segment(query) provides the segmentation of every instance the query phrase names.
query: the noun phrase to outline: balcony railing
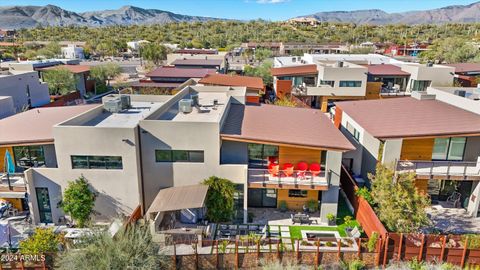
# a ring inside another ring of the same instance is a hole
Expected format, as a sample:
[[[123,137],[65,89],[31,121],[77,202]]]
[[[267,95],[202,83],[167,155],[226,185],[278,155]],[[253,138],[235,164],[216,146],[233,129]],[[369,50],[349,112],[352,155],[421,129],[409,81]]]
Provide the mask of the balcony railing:
[[[472,179],[480,179],[480,163],[475,162],[455,161],[412,161],[402,160],[397,163],[396,170],[399,172],[414,172],[418,176],[423,176],[432,177],[439,176],[449,178]]]
[[[273,175],[266,169],[260,169],[248,168],[248,182],[250,186],[263,187],[270,187],[268,186],[280,187],[285,186],[291,188],[304,188],[323,189],[327,189],[329,185],[329,181],[328,172],[327,174],[323,171],[317,175],[313,175],[311,172],[307,171],[306,172],[302,171],[294,170],[293,174],[289,175],[286,171],[280,170],[277,175]]]
[[[1,173],[3,174],[0,174],[0,191],[15,191],[24,192],[26,191],[26,187],[25,178],[23,173],[5,174]]]
[[[409,96],[412,94],[409,92],[404,91],[406,90],[401,90],[396,88],[392,88],[382,87],[380,94],[383,96]]]

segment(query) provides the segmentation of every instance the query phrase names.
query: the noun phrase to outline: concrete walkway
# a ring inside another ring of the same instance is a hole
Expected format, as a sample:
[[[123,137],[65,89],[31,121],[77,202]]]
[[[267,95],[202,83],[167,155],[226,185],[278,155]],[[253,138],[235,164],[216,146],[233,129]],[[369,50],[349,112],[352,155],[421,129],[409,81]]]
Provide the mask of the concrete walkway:
[[[480,217],[476,217],[476,218],[469,216],[466,210],[462,208],[450,208],[439,205],[434,205],[427,210],[427,214],[429,214],[433,227],[445,233],[454,233],[458,234],[465,233],[480,233]]]

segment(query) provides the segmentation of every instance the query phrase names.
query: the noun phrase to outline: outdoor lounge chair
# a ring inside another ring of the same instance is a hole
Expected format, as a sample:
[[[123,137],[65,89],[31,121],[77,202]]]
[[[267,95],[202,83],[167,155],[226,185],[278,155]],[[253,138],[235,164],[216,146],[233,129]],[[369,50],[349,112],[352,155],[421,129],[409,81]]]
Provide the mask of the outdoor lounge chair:
[[[297,165],[297,171],[298,169],[297,176],[298,178],[304,180],[306,175],[306,172],[308,168],[308,164],[305,162],[299,162]]]
[[[294,168],[293,164],[289,163],[285,163],[282,168],[285,175],[288,177],[292,176],[294,172]]]
[[[309,170],[312,175],[312,178],[320,174],[321,170],[321,168],[320,164],[316,163],[311,163],[313,164],[310,164]]]

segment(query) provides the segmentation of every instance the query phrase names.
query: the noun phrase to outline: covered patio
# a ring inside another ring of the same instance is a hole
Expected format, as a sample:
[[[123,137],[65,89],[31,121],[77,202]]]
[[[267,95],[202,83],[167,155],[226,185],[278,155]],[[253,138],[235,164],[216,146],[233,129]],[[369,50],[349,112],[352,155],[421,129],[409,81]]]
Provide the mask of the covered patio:
[[[147,218],[153,221],[154,228],[154,232],[185,233],[191,234],[193,229],[196,234],[198,228],[197,224],[199,224],[203,221],[205,214],[205,209],[204,205],[209,186],[203,185],[188,185],[190,186],[172,187],[160,190],[151,205],[147,212]]]

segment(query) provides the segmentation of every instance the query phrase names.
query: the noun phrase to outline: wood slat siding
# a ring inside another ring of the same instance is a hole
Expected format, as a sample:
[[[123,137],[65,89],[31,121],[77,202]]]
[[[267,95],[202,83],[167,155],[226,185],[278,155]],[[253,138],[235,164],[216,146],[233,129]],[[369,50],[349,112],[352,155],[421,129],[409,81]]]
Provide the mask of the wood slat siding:
[[[428,161],[432,159],[432,155],[434,142],[434,138],[429,138],[425,139],[404,139],[402,145],[401,153],[400,158],[402,160],[423,160]]]
[[[281,201],[285,201],[287,204],[288,209],[295,210],[302,210],[304,205],[307,201],[312,200],[318,200],[318,192],[320,191],[312,190],[308,190],[307,193],[307,197],[303,198],[291,197],[288,196],[288,189],[279,189],[277,195],[277,207],[280,202]]]
[[[366,89],[366,94],[365,98],[366,100],[379,99],[381,98],[380,94],[383,83],[381,82],[367,82]]]
[[[422,194],[428,194],[428,179],[416,179],[415,182],[415,186],[418,191]]]
[[[337,106],[335,110],[335,113],[334,126],[339,129],[341,128],[341,125],[343,113],[342,109],[338,106]]]
[[[279,148],[279,162],[281,167],[285,163],[291,163],[295,165],[299,162],[316,163],[320,163],[321,155],[321,151],[313,149],[300,148],[281,146]]]

